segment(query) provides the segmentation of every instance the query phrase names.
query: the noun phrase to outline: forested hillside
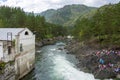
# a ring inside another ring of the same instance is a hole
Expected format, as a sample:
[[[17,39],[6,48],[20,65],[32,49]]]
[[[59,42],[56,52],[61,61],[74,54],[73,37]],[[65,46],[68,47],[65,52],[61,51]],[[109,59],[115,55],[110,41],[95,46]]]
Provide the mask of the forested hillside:
[[[51,9],[41,13],[41,15],[45,17],[46,18],[48,22],[61,25],[66,26],[72,26],[72,28],[74,24],[77,19],[84,14],[85,14],[91,11],[92,10],[96,10],[96,8],[94,7],[89,7],[84,5],[80,5],[75,4],[71,5],[67,5],[62,8],[55,10]]]
[[[39,40],[41,39],[55,37],[61,35],[65,35],[66,33],[66,29],[61,26],[53,24],[46,22],[45,18],[41,16],[37,15],[36,17],[34,14],[35,13],[26,13],[20,8],[15,8],[17,7],[13,8],[5,6],[1,6],[0,9],[0,28],[17,28],[26,27],[33,31],[36,35]]]
[[[80,18],[77,20],[73,31],[73,35],[80,40],[83,41],[83,40],[88,42],[88,41],[93,43],[98,42],[102,45],[119,45],[120,43],[120,3],[116,4],[111,4],[100,7],[94,14],[93,16],[89,15],[91,16],[88,15],[88,17],[82,17],[82,19]]]

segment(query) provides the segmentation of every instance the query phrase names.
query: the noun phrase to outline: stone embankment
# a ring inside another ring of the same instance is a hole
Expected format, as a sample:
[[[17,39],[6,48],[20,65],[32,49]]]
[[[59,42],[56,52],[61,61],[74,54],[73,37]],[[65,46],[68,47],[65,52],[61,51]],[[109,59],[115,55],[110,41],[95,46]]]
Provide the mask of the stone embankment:
[[[117,49],[113,48],[115,49],[110,48],[112,49],[104,48],[103,49],[95,48],[96,47],[86,45],[82,42],[80,42],[76,40],[72,40],[70,41],[69,41],[66,47],[66,48],[69,52],[68,53],[75,55],[78,60],[79,60],[79,64],[77,65],[80,70],[82,70],[82,71],[91,73],[96,77],[94,78],[101,79],[107,79],[114,78],[118,77],[120,80],[119,76],[120,72],[120,49],[118,48],[119,49],[115,48]]]
[[[4,62],[0,63],[0,80],[15,80],[15,71],[14,62],[2,63]]]

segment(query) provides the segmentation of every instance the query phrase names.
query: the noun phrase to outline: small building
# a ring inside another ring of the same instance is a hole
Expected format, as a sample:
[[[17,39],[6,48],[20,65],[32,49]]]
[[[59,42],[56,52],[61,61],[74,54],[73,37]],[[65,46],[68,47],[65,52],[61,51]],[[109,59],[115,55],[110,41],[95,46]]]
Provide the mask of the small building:
[[[13,61],[15,62],[15,67],[16,77],[19,79],[26,75],[29,72],[34,68],[35,56],[35,35],[27,28],[0,28],[0,61],[6,62]]]

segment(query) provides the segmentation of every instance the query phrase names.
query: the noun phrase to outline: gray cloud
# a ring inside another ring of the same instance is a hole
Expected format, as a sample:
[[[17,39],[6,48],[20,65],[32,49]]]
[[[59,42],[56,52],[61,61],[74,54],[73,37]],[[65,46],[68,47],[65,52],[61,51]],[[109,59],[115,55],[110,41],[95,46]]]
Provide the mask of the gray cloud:
[[[76,4],[83,4],[89,6],[99,7],[106,4],[111,3],[118,3],[120,0],[0,0],[0,5],[4,5],[16,7],[20,7],[24,9],[25,11],[29,12],[34,11],[36,13],[44,11],[48,9],[55,9],[65,6],[63,5]]]

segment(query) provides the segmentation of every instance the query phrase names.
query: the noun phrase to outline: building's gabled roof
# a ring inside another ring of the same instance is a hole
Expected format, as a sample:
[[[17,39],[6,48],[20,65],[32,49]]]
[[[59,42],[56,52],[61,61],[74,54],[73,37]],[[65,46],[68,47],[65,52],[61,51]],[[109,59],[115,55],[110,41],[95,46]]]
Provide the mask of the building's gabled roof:
[[[12,41],[15,37],[15,35],[17,35],[25,29],[26,28],[0,28],[0,40],[11,40],[11,38],[7,38],[7,34],[10,33],[12,33]],[[10,36],[9,35],[9,37],[10,37]]]

